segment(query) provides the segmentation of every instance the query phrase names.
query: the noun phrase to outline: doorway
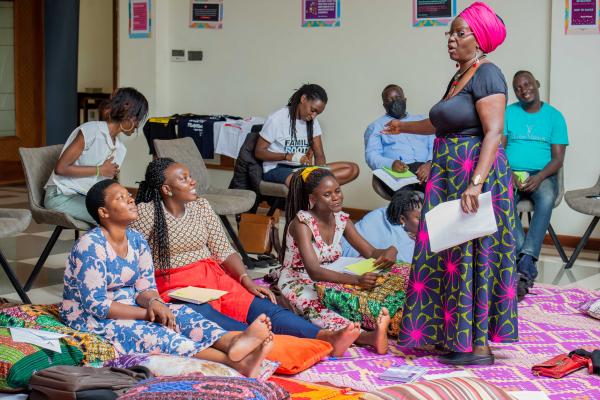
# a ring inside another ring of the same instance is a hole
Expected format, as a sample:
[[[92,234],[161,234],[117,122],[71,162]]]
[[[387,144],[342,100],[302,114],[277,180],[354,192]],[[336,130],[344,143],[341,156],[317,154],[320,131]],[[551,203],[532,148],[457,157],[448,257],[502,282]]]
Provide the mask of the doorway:
[[[45,140],[43,98],[43,8],[40,1],[32,0],[0,0],[0,184],[6,184],[23,182],[24,178],[18,153],[18,147],[34,147],[42,145]]]

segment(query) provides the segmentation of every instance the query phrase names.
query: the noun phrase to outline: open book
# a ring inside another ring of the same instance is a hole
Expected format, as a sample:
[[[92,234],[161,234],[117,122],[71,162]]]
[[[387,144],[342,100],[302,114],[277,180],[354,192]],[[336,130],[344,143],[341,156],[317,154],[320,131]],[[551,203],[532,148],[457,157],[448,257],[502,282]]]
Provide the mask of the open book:
[[[172,298],[182,301],[195,304],[201,304],[216,300],[229,292],[219,290],[189,286],[187,287],[178,289],[168,293],[168,295]]]
[[[403,172],[397,172],[389,168],[385,167],[381,169],[377,169],[373,171],[373,175],[380,179],[384,184],[388,186],[391,190],[396,191],[408,185],[421,183],[416,176],[416,175],[409,171]]]

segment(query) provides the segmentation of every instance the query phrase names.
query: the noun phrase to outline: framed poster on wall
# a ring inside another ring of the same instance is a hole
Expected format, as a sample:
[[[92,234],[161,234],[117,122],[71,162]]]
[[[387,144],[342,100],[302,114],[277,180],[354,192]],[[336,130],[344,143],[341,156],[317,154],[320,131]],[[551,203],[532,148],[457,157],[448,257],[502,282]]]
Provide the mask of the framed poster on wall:
[[[151,27],[151,20],[150,16],[151,4],[151,0],[129,0],[129,38],[146,38],[150,37]]]
[[[456,0],[413,0],[413,27],[444,26],[448,25],[456,15]]]
[[[223,25],[223,0],[190,0],[190,28],[211,29],[222,29]]]
[[[600,34],[600,0],[565,0],[565,34]]]
[[[302,8],[302,27],[339,27],[341,22],[340,13],[340,6],[341,0],[301,0]]]

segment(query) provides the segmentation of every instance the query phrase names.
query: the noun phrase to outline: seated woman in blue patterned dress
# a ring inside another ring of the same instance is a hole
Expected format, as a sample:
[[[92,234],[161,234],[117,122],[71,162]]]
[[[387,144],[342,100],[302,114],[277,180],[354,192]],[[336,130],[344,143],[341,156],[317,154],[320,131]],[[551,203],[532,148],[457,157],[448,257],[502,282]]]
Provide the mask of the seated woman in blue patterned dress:
[[[125,188],[113,180],[104,180],[97,183],[89,190],[86,200],[86,208],[100,226],[89,231],[76,242],[69,256],[65,273],[63,301],[60,308],[61,319],[69,326],[75,329],[99,334],[111,342],[119,353],[162,353],[193,357],[223,363],[250,377],[257,377],[261,363],[272,347],[271,321],[263,314],[240,335],[228,332],[185,305],[163,303],[156,289],[151,253],[145,239],[137,232],[126,227],[139,216],[134,200]]]

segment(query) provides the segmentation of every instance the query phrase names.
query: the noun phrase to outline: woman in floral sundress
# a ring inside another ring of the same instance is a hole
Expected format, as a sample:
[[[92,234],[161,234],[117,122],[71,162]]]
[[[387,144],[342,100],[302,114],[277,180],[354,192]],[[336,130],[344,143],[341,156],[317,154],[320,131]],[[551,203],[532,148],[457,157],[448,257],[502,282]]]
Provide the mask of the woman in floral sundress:
[[[369,289],[374,288],[378,274],[369,273],[359,276],[336,272],[322,267],[322,265],[336,261],[341,255],[341,239],[343,235],[363,257],[376,259],[376,265],[383,267],[389,266],[396,260],[397,252],[393,246],[383,250],[373,248],[355,229],[347,214],[342,211],[343,196],[340,186],[329,169],[316,167],[309,167],[294,173],[291,180],[286,209],[286,225],[284,231],[285,240],[282,263],[283,265],[278,284],[282,294],[291,304],[295,312],[322,328],[337,330],[354,324],[356,331],[356,344],[372,345],[378,353],[385,354],[388,348],[387,333],[390,317],[387,309],[383,308],[377,320],[376,329],[369,332],[360,330],[360,326],[324,306],[318,297],[314,282],[322,281],[356,285]]]

